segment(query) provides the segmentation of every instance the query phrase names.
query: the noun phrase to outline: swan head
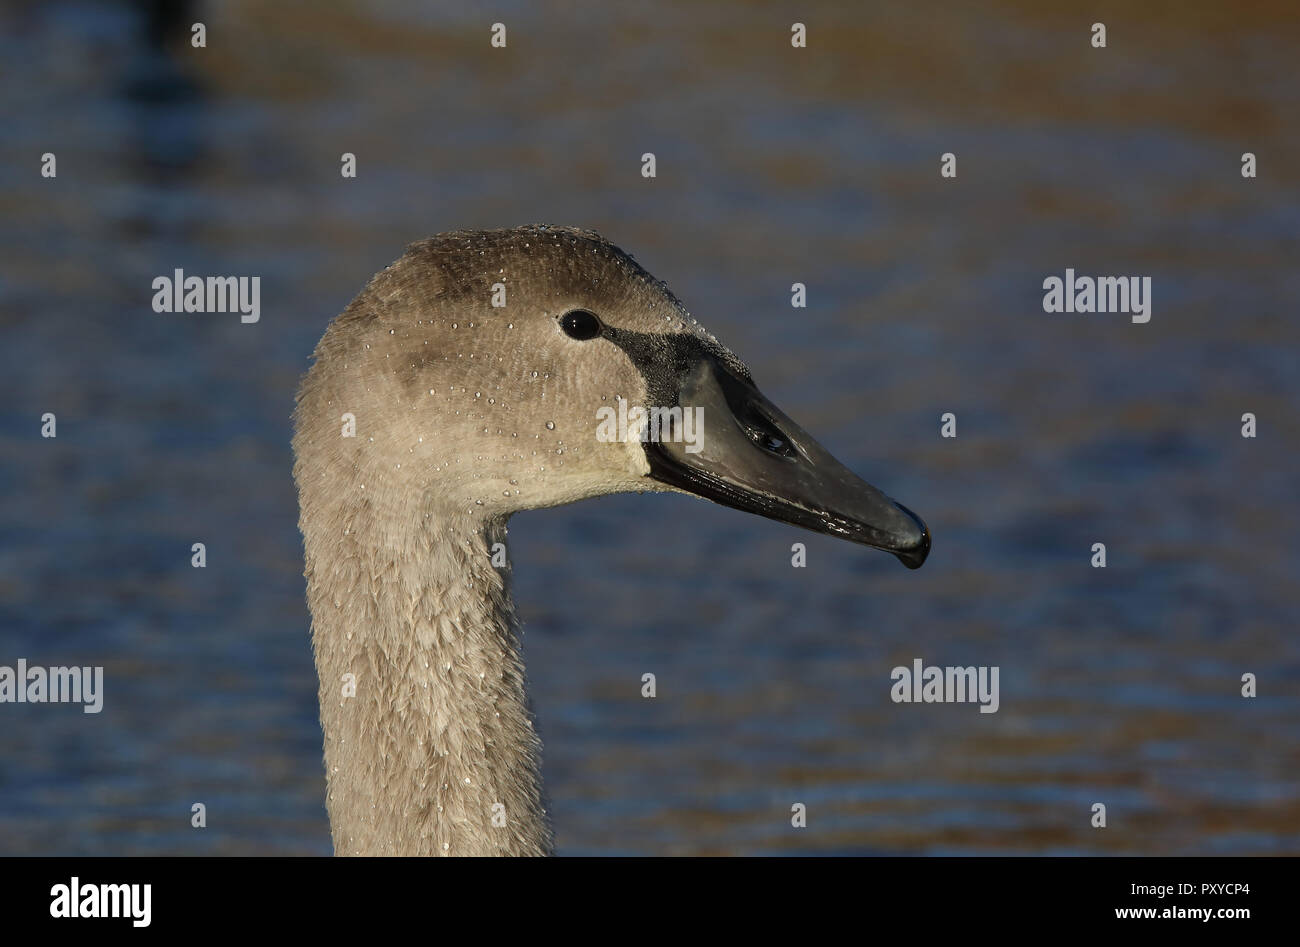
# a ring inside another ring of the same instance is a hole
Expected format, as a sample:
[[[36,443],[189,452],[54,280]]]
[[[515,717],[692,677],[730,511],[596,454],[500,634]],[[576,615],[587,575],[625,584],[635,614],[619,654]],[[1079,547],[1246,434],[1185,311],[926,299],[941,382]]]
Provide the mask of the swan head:
[[[592,231],[534,225],[510,230],[447,233],[413,244],[397,261],[378,274],[323,336],[299,395],[295,449],[305,501],[311,486],[303,476],[319,477],[324,488],[380,511],[391,522],[449,512],[487,519],[610,493],[633,491],[682,491],[735,508],[891,552],[912,569],[921,566],[930,548],[930,533],[920,518],[853,474],[759,391],[746,365],[694,321],[674,295],[626,254]]]

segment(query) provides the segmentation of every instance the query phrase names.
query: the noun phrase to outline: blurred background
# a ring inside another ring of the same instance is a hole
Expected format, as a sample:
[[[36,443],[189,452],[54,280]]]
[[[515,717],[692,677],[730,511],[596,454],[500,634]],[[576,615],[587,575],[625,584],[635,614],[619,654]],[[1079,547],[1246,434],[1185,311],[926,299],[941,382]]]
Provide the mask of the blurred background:
[[[293,390],[326,323],[410,241],[444,230],[544,222],[596,228],[635,256],[750,365],[763,390],[851,467],[926,518],[935,537],[927,567],[908,573],[891,557],[679,496],[615,497],[515,518],[510,552],[560,854],[1300,854],[1300,546],[1297,542],[1300,254],[1300,7],[1291,2],[871,3],[493,4],[490,10],[392,0],[256,3],[0,2],[0,324],[0,663],[104,665],[106,708],[0,704],[0,854],[328,854],[331,849],[289,441]],[[1001,666],[1001,709],[891,703],[890,669],[919,657],[932,664]],[[151,281],[174,270],[262,277],[261,318],[153,313]],[[1153,318],[1043,313],[1041,280],[1064,272],[1152,276]],[[957,179],[939,177],[941,153],[957,154]],[[808,49],[790,47],[791,23],[807,24]],[[790,568],[791,543],[807,544],[808,568]],[[807,284],[807,309],[790,308],[791,283]],[[1092,543],[1107,544],[1108,569],[1090,568]],[[938,436],[943,412],[957,414],[958,438]],[[658,699],[639,697],[644,672],[658,675]],[[191,22],[207,24],[207,48],[189,46]],[[357,179],[340,177],[341,153],[357,154]],[[1239,696],[1244,672],[1258,675],[1259,698]],[[1259,437],[1240,437],[1242,413],[1258,415]],[[190,828],[192,803],[208,806],[208,828]],[[39,437],[44,412],[58,415],[57,439]],[[1240,176],[1244,151],[1258,155],[1258,179]],[[792,803],[808,805],[807,829],[790,827]],[[1092,803],[1107,804],[1108,828],[1090,827]],[[640,177],[642,153],[657,154],[657,179]],[[191,543],[207,544],[207,568],[191,568]],[[507,49],[488,45],[496,21],[507,24]],[[57,179],[39,176],[44,152],[57,155]],[[1095,21],[1107,24],[1107,49],[1090,46]]]

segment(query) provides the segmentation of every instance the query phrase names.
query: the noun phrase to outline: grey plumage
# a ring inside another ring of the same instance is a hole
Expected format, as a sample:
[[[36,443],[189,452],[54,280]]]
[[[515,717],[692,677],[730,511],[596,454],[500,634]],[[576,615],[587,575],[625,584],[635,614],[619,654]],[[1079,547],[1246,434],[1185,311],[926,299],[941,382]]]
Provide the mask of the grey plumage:
[[[488,232],[451,232],[417,243],[373,279],[326,331],[298,394],[293,442],[325,749],[329,812],[336,854],[536,855],[553,848],[540,787],[540,745],[530,718],[507,566],[492,564],[512,513],[628,490],[676,490],[891,551],[915,569],[929,551],[929,534],[918,518],[851,474],[756,389],[745,366],[695,322],[671,293],[620,250],[590,231],[540,226]],[[596,437],[600,407],[676,403],[688,397],[708,406],[705,449]],[[601,331],[581,340],[564,332],[562,317],[576,309],[597,314]]]

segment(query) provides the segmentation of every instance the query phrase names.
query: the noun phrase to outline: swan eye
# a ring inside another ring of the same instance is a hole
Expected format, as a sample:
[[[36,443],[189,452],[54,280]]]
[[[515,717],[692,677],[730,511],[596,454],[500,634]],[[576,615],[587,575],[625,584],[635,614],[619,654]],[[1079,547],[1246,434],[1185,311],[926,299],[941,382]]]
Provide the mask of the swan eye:
[[[597,316],[587,310],[574,310],[565,314],[559,322],[566,335],[577,340],[588,340],[594,338],[602,332],[602,326]]]

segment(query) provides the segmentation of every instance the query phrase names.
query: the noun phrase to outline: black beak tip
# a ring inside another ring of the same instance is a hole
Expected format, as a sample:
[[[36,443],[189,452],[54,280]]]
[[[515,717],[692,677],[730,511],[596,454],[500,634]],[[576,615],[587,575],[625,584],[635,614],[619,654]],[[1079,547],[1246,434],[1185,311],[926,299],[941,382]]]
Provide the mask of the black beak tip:
[[[931,535],[927,525],[913,512],[900,504],[895,504],[913,520],[920,532],[920,538],[915,544],[907,548],[893,551],[897,558],[908,568],[913,570],[918,569],[924,564],[931,548]]]

